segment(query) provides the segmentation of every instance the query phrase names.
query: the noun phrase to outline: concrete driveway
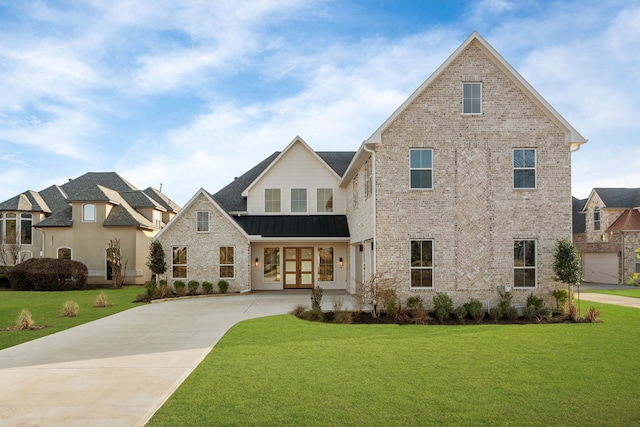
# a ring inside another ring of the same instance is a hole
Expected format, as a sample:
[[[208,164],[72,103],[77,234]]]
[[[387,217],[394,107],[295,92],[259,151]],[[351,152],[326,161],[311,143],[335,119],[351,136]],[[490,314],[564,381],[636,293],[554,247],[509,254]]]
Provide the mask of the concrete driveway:
[[[606,290],[622,290],[635,289],[625,285],[602,284],[596,283],[584,283],[579,286],[574,286],[574,295],[583,301],[590,301],[609,304],[631,307],[640,308],[640,298],[627,297],[614,295],[603,294],[583,292],[581,291]]]
[[[282,291],[187,299],[144,305],[115,315],[0,351],[0,426],[142,426],[199,364],[231,326],[244,320],[290,312],[296,304],[310,305],[310,291]],[[330,311],[334,295],[343,298],[345,308],[354,303],[350,295],[325,291],[322,308]]]

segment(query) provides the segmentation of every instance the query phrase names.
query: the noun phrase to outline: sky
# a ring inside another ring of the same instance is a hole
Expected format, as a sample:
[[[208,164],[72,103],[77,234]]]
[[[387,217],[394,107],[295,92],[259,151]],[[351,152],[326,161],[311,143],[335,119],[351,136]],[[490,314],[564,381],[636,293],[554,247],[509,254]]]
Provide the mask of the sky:
[[[299,135],[316,151],[355,151],[431,73],[474,31],[478,31],[588,142],[572,155],[572,194],[585,199],[594,187],[640,187],[640,2],[611,0],[546,1],[361,0],[164,0],[144,1],[118,0],[0,0],[0,202],[27,190],[39,191],[89,172],[116,172],[140,189],[155,187],[182,206],[201,188],[214,193]]]

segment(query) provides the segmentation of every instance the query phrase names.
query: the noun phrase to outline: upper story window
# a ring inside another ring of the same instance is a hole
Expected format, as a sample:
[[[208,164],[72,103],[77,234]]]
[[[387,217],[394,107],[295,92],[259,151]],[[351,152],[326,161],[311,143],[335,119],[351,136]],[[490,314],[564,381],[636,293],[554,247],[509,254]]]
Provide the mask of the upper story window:
[[[514,240],[514,288],[534,288],[536,285],[536,240]]]
[[[83,205],[82,216],[82,221],[85,222],[95,222],[96,220],[96,208],[94,204],[85,204]]]
[[[162,214],[160,211],[156,210],[153,211],[153,215],[154,225],[159,228],[160,228],[162,224]]]
[[[369,158],[365,163],[365,200],[366,200],[371,196],[372,192],[372,171],[371,158]]]
[[[358,206],[358,174],[356,174],[353,179],[352,184],[352,198],[353,208],[357,208]]]
[[[291,191],[291,212],[294,213],[307,212],[307,189],[300,189],[292,188]]]
[[[410,149],[410,189],[433,189],[433,149]]]
[[[196,228],[197,232],[209,232],[210,230],[210,212],[208,211],[197,211],[196,214]]]
[[[281,189],[265,189],[265,213],[277,213],[281,212]]]
[[[21,213],[20,230],[20,240],[21,244],[30,245],[32,244],[32,213]]]
[[[599,206],[594,208],[593,217],[593,223],[594,231],[598,231],[600,230],[601,214]]]
[[[513,184],[515,189],[536,189],[536,151],[533,149],[513,149]]]
[[[322,212],[333,212],[333,189],[329,188],[317,188],[317,212],[321,213]]]
[[[462,87],[463,109],[463,114],[476,115],[482,114],[482,85],[478,81],[473,83],[463,83]]]

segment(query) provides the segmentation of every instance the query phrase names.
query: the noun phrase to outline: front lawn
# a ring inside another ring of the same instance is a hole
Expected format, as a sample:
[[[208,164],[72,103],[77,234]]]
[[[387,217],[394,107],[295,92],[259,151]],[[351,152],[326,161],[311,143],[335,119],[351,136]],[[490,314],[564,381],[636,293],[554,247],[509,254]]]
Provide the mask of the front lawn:
[[[621,290],[598,290],[584,291],[582,292],[597,293],[614,295],[630,297],[640,298],[640,288],[635,287],[631,288],[627,289]]]
[[[640,383],[637,372],[637,353],[640,346],[640,310],[588,302],[583,309],[593,306],[602,312],[601,324],[421,326],[375,325],[342,325],[306,322],[290,315],[270,317],[243,322],[233,327],[151,420],[149,426],[186,425],[334,426],[346,425],[635,425],[640,417]]]
[[[13,327],[22,308],[29,310],[36,325],[46,325],[43,329],[19,331],[0,331],[0,349],[6,348],[104,317],[133,307],[141,303],[134,303],[136,295],[146,292],[143,286],[126,286],[121,289],[102,289],[78,291],[35,292],[0,290],[0,330]],[[80,309],[78,317],[60,317],[64,302],[72,300],[78,303]],[[92,308],[95,298],[100,292],[105,292],[112,307]]]

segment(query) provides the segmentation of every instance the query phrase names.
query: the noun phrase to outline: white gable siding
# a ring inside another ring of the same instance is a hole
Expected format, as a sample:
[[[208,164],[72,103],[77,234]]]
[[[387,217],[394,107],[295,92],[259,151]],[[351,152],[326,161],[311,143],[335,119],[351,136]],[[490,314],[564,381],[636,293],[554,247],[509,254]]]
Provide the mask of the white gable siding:
[[[338,187],[339,180],[325,165],[300,143],[295,143],[249,190],[247,200],[247,207],[249,215],[262,215],[266,214],[285,215],[291,214],[291,198],[290,189],[295,188],[307,188],[307,213],[293,213],[295,214],[317,214],[316,188],[333,188],[334,205],[332,214],[345,214],[345,190]],[[264,199],[265,189],[277,188],[281,190],[281,213],[265,213],[265,203]]]

